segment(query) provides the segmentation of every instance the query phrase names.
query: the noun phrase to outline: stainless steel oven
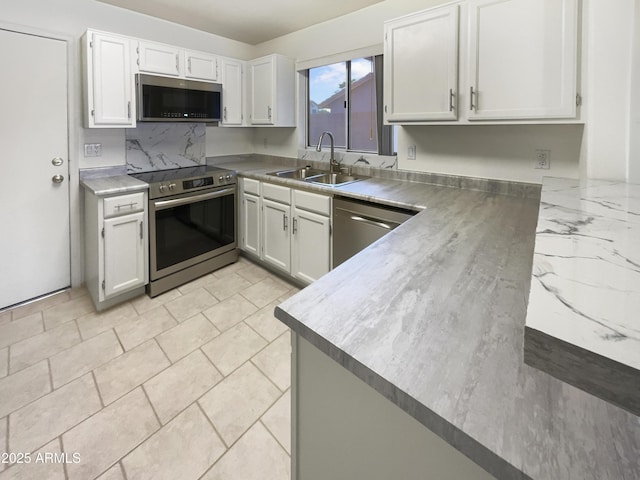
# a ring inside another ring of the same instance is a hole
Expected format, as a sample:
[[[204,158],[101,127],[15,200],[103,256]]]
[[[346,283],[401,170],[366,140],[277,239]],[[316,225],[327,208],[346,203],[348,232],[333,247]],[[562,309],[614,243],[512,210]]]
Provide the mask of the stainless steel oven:
[[[134,175],[150,184],[149,203],[150,278],[148,293],[153,297],[224,266],[237,261],[238,255],[236,236],[237,218],[235,172],[203,166]]]

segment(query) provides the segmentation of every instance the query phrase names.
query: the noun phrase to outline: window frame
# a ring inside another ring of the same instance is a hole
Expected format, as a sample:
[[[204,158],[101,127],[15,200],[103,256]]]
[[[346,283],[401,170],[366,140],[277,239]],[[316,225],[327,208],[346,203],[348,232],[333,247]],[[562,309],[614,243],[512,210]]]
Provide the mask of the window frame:
[[[311,90],[310,85],[311,77],[310,73],[311,69],[330,65],[334,63],[340,63],[344,62],[346,65],[346,76],[345,99],[346,104],[345,113],[345,147],[336,147],[336,150],[340,151],[381,156],[390,156],[397,155],[393,148],[395,135],[392,126],[386,125],[381,121],[383,109],[383,95],[382,82],[383,78],[382,55],[369,55],[357,56],[347,60],[343,60],[308,68],[304,70],[305,83],[304,113],[305,117],[305,149],[315,148],[317,140],[310,137],[311,130],[310,111],[311,101],[310,94]],[[354,149],[350,148],[351,140],[351,91],[349,78],[351,78],[351,62],[361,58],[371,58],[374,65],[374,73],[376,96],[376,117],[377,147],[375,151],[369,150]],[[384,149],[386,145],[391,150],[387,152],[381,152],[381,148]],[[387,137],[381,141],[381,136]]]

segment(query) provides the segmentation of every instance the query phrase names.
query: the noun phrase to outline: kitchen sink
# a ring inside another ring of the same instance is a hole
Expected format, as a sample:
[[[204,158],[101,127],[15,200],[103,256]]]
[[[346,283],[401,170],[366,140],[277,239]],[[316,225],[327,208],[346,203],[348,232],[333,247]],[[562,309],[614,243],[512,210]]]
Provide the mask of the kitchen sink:
[[[340,186],[358,181],[368,177],[355,176],[339,173],[331,173],[321,170],[314,169],[310,167],[302,167],[304,168],[282,170],[267,173],[267,175],[304,181],[306,182],[330,186]]]
[[[321,170],[313,169],[309,167],[302,167],[304,168],[292,169],[278,171],[267,173],[267,175],[276,176],[282,178],[287,178],[300,180],[304,180],[309,177],[321,175],[327,172]]]
[[[366,177],[360,177],[338,173],[324,173],[324,174],[313,176],[306,179],[307,182],[325,185],[334,186],[338,186],[343,185],[361,180]]]

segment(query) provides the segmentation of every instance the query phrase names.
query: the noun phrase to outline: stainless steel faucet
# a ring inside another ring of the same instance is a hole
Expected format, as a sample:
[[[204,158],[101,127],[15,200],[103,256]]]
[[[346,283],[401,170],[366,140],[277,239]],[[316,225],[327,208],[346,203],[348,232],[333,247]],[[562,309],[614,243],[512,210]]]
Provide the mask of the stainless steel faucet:
[[[334,151],[334,137],[332,133],[325,130],[321,135],[318,142],[316,149],[317,152],[321,152],[322,148],[322,142],[325,136],[328,135],[330,139],[330,173],[340,173],[340,163],[335,160]]]

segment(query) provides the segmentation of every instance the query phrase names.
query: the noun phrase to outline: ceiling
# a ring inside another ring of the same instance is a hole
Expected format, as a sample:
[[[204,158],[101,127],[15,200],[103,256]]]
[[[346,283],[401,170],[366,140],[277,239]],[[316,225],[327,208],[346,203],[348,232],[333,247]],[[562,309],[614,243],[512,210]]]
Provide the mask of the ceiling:
[[[152,16],[239,41],[254,45],[363,8],[383,0],[195,0],[97,0],[102,2]]]

